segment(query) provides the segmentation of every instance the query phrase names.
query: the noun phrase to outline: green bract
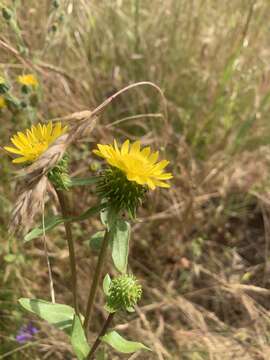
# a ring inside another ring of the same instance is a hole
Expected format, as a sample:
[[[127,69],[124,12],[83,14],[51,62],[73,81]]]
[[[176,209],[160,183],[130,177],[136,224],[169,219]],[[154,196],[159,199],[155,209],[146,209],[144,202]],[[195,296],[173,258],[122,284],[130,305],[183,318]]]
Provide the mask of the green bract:
[[[139,184],[133,181],[129,181],[124,173],[120,170],[114,167],[110,167],[103,172],[100,176],[100,178],[97,184],[97,193],[102,199],[106,199],[110,207],[115,209],[116,212],[123,211],[127,210],[129,214],[133,219],[136,215],[136,211],[138,207],[142,202],[148,187]]]
[[[65,155],[54,168],[49,171],[48,176],[49,180],[54,184],[57,189],[62,190],[68,190],[71,185],[71,180],[68,173],[68,157],[69,156]]]

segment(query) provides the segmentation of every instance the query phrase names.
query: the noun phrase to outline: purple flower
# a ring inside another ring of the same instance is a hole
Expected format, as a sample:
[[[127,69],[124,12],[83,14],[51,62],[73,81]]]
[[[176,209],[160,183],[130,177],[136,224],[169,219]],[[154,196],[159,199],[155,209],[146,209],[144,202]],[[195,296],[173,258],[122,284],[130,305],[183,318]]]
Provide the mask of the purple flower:
[[[22,326],[19,331],[16,337],[17,342],[21,344],[26,342],[31,341],[31,340],[38,331],[30,322],[27,326]]]

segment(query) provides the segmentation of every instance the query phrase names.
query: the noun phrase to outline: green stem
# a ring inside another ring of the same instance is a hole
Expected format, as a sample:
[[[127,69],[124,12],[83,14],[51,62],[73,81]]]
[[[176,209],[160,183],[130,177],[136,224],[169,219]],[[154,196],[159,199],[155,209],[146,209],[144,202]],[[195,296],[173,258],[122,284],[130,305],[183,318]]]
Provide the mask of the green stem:
[[[109,240],[109,231],[107,230],[106,229],[99,254],[98,260],[95,271],[90,290],[88,300],[86,312],[85,317],[84,326],[85,330],[87,330],[91,317],[94,302],[97,290],[102,268],[106,255],[106,251],[108,246]]]
[[[87,360],[92,360],[97,349],[101,342],[101,337],[105,335],[107,330],[110,325],[111,322],[113,318],[115,313],[110,313],[107,319],[102,328],[102,329],[96,339],[93,345],[89,354],[88,355]]]
[[[76,262],[74,245],[71,227],[71,225],[68,221],[64,223],[69,252],[69,257],[71,272],[72,291],[73,295],[73,303],[74,309],[76,314],[79,314],[79,312],[77,300],[77,279]],[[55,189],[57,190],[56,191],[60,205],[63,216],[63,217],[67,217],[71,215],[68,200],[64,192],[64,191]]]

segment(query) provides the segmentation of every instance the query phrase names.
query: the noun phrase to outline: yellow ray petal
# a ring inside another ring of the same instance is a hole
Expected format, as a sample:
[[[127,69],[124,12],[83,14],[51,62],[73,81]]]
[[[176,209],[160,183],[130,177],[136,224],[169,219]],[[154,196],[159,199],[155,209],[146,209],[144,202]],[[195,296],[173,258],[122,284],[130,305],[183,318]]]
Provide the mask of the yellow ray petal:
[[[4,149],[9,152],[20,155],[21,155],[24,153],[20,150],[12,147],[6,146],[5,145]]]
[[[170,184],[160,181],[156,180],[154,180],[155,185],[161,187],[166,188],[170,188]]]
[[[157,150],[156,152],[152,153],[149,157],[148,159],[150,163],[150,164],[154,164],[158,159],[159,153]]]
[[[98,156],[103,157],[102,153],[98,150],[94,149],[96,150],[92,150],[94,151],[92,152]]]
[[[136,153],[140,151],[141,143],[139,140],[137,141],[136,141],[131,145],[130,149],[130,153]]]
[[[18,137],[15,136],[11,138],[11,141],[17,148],[22,149],[24,148],[24,146],[20,141],[18,138]]]
[[[22,144],[27,146],[28,144],[27,138],[22,132],[18,132],[17,135]]]
[[[150,147],[144,147],[146,148],[142,149],[141,153],[143,156],[147,158],[149,155],[151,151]]]
[[[152,179],[150,178],[147,179],[147,184],[151,190],[154,190],[156,186],[155,185]]]
[[[173,175],[170,173],[162,173],[164,174],[155,175],[156,178],[162,180],[167,180],[173,178]]]
[[[47,130],[49,135],[51,136],[52,134],[53,126],[52,125],[52,121],[49,121],[48,125],[47,126]]]
[[[130,141],[127,139],[123,144],[121,148],[121,154],[123,155],[128,153],[129,149]]]
[[[161,161],[154,166],[154,171],[157,172],[155,171],[160,171],[164,169],[169,163],[169,161],[165,160],[163,160]]]
[[[59,122],[58,121],[55,125],[55,126],[52,133],[52,138],[55,139],[61,135],[61,123]]]
[[[25,157],[20,157],[12,160],[13,163],[18,163],[16,164],[26,162],[30,160]]]

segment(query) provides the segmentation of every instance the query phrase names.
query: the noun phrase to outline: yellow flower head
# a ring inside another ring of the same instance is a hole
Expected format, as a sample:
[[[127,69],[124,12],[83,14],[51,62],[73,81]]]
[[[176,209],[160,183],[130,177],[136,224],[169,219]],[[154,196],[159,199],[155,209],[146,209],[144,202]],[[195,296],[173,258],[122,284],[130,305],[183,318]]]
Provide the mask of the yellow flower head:
[[[18,76],[17,80],[21,85],[30,86],[34,88],[38,86],[38,81],[37,77],[33,74],[28,74],[24,75]]]
[[[5,106],[6,108],[6,102],[3,96],[0,96],[0,109],[4,108]]]
[[[5,146],[5,150],[14,154],[20,155],[20,157],[14,159],[13,162],[14,163],[34,162],[41,154],[43,154],[54,141],[67,131],[67,127],[62,127],[60,121],[53,125],[51,121],[46,125],[38,124],[35,127],[34,125],[29,129],[24,132],[19,132],[15,135],[11,137],[11,141],[15,147]]]
[[[163,187],[167,188],[171,186],[164,181],[172,178],[172,173],[165,173],[164,169],[169,163],[169,161],[165,160],[158,162],[159,151],[152,153],[150,147],[146,147],[142,149],[140,141],[137,141],[132,144],[130,144],[129,140],[126,140],[119,149],[116,141],[114,141],[114,145],[104,145],[98,144],[98,149],[94,150],[95,154],[105,159],[108,164],[121,170],[125,174],[127,179],[138,184],[147,186],[151,189],[155,189],[157,187]]]

